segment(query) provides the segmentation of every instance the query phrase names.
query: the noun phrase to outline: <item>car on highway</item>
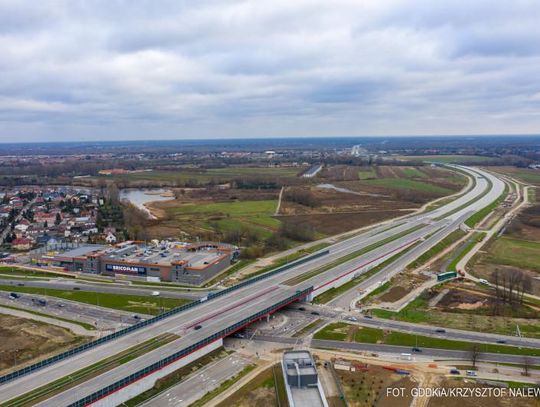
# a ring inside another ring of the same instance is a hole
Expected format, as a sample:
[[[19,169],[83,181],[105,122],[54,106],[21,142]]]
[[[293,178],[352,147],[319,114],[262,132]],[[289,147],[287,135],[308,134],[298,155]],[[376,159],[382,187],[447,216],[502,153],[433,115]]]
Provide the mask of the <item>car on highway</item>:
[[[80,290],[80,287],[73,287],[73,290]]]
[[[348,320],[351,321],[358,321],[358,320],[357,318],[353,316],[350,316],[345,318]]]
[[[446,330],[441,328],[438,328],[434,331],[437,333],[446,333]]]
[[[160,294],[160,292],[158,291],[152,291],[151,296],[159,296]]]
[[[306,309],[305,307],[299,307],[298,310],[303,311],[307,310]]]
[[[320,313],[316,311],[312,311],[311,313],[312,315],[316,315],[316,316],[320,315]]]
[[[17,286],[22,286],[20,287],[24,286],[24,283],[18,283]]]
[[[202,326],[200,325],[196,325],[194,328],[194,330],[198,330],[202,328]]]
[[[47,305],[47,301],[43,299],[37,299],[33,298],[32,301],[35,304],[41,306],[45,306]]]
[[[413,347],[412,350],[412,352],[419,353],[423,352],[421,351],[423,350],[417,347]]]
[[[58,303],[57,306],[58,307],[62,308],[65,307],[65,304],[61,303]]]
[[[21,295],[17,293],[12,292],[9,294],[9,298],[12,299],[16,299],[21,297]]]
[[[507,341],[503,339],[500,339],[496,341],[497,343],[502,344],[506,344],[507,342]]]
[[[372,319],[373,317],[370,315],[366,314],[365,316],[364,314],[364,318]]]

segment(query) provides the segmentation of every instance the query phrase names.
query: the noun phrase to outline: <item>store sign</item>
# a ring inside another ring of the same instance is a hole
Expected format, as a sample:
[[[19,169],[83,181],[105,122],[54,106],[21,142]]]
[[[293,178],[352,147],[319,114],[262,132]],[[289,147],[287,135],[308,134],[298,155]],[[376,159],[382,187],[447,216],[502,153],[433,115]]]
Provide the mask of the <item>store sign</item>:
[[[132,266],[126,265],[106,264],[106,270],[109,271],[120,273],[129,273],[146,274],[146,267]]]

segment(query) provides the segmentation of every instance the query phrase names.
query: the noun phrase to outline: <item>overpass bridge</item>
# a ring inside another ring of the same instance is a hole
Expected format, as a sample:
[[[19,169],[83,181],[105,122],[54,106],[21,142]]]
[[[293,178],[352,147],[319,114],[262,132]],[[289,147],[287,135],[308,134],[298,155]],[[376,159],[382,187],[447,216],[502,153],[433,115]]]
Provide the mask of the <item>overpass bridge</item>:
[[[414,245],[408,256],[426,251],[462,224],[467,217],[496,200],[504,192],[504,183],[490,173],[465,167],[457,167],[475,179],[472,188],[449,204],[432,211],[385,222],[361,234],[353,236],[309,256],[209,296],[91,343],[0,378],[0,402],[5,403],[33,389],[70,375],[86,367],[164,333],[175,333],[178,339],[92,378],[39,404],[45,406],[82,406],[87,405],[112,406],[120,404],[153,386],[155,381],[220,346],[223,338],[251,323],[267,316],[294,301],[310,299],[333,287],[339,286]],[[345,257],[368,247],[373,248],[347,261],[339,262]],[[389,273],[391,269],[385,268],[384,272]]]

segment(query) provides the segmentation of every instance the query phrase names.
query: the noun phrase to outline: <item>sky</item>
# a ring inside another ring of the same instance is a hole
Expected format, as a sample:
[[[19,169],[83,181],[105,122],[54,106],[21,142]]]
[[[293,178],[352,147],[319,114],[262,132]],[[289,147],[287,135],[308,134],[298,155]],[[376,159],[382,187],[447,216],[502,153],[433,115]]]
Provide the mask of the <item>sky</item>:
[[[281,137],[503,134],[540,134],[540,2],[536,0],[331,0],[212,1],[120,0],[60,1],[0,0],[0,142]]]

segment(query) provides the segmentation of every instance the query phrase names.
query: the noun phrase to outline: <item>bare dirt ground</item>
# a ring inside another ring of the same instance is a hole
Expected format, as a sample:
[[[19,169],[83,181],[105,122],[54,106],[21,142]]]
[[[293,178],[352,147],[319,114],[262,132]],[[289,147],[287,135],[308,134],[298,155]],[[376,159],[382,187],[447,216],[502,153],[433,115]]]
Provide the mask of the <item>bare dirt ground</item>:
[[[415,386],[414,381],[409,377],[402,376],[376,365],[368,365],[368,370],[364,372],[360,371],[353,372],[338,370],[336,372],[346,396],[347,400],[349,406],[361,407],[376,406],[392,407],[405,406],[409,405],[412,400],[410,395],[410,391],[406,391],[407,396],[398,398],[386,397],[386,387],[403,387],[410,389]]]
[[[393,302],[397,301],[422,284],[429,278],[422,275],[409,273],[399,274],[396,278],[392,279],[392,287],[381,295],[375,300],[382,302]]]
[[[513,398],[509,397],[461,397],[459,398],[431,397],[427,405],[429,407],[510,407],[531,407],[540,405],[537,400],[526,398]],[[440,376],[436,384],[437,387],[448,388],[465,387],[469,388],[486,387],[472,382],[462,381],[446,377]]]
[[[5,315],[0,315],[0,370],[10,369],[14,367],[15,361],[19,367],[39,357],[56,352],[63,348],[67,348],[80,343],[82,339],[66,329],[60,327],[26,319]]]

